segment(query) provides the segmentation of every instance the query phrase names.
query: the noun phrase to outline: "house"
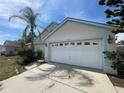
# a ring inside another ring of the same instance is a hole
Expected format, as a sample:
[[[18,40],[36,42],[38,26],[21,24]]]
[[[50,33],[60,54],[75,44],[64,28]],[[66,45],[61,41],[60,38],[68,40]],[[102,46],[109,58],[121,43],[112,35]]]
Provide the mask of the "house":
[[[3,45],[5,50],[4,49],[4,54],[7,55],[13,55],[14,53],[14,55],[18,53],[18,51],[17,51],[20,45],[19,46],[19,41],[14,41],[6,40]]]
[[[5,48],[3,45],[0,45],[0,54],[1,56],[3,52],[4,54]]]
[[[42,38],[35,39],[34,43],[35,47],[34,45],[35,51],[42,50],[44,54],[45,46],[45,45],[43,41],[43,37],[44,39],[46,35],[52,31],[53,31],[53,29],[59,25],[58,23],[54,22],[53,22],[49,24],[42,32],[40,36]],[[28,43],[27,46],[30,47],[31,47],[31,43]]]
[[[45,61],[48,62],[54,62],[68,64],[80,66],[85,67],[98,69],[103,70],[108,73],[115,74],[117,74],[117,71],[112,68],[111,69],[111,64],[104,53],[102,52],[107,51],[116,51],[115,36],[115,34],[110,31],[115,30],[118,28],[114,26],[101,23],[94,22],[83,20],[72,18],[66,18],[63,22],[58,25],[51,31],[43,38],[42,37],[42,41],[45,45]]]

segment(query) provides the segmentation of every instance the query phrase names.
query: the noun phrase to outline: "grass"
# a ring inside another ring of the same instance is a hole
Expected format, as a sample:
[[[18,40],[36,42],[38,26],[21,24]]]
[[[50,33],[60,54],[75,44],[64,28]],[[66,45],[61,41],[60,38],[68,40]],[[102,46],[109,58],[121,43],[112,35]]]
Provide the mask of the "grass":
[[[21,73],[25,71],[24,67],[20,65],[17,64],[16,61],[22,59],[18,56],[12,56],[10,57],[0,56],[0,81],[1,81],[8,78],[13,76],[16,75],[17,75],[17,73],[16,68],[20,74]]]

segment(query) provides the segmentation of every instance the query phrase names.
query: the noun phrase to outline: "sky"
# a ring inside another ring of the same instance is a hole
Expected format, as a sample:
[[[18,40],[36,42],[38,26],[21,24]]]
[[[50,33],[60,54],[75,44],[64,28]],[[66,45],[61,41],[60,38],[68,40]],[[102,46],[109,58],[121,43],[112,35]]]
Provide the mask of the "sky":
[[[11,16],[18,13],[18,11],[19,11],[27,6],[30,7],[36,12],[40,13],[37,23],[41,32],[48,24],[49,24],[52,22],[59,22],[59,23],[63,21],[66,17],[70,17],[82,19],[92,21],[104,23],[108,20],[105,16],[104,12],[106,9],[106,7],[104,6],[99,6],[98,3],[99,0],[0,0],[0,44],[3,44],[5,40],[17,40],[21,38],[23,30],[24,30],[26,24],[19,20],[13,20],[9,22],[8,20],[10,16]],[[118,41],[120,40],[124,40],[124,34],[119,34],[118,37]]]

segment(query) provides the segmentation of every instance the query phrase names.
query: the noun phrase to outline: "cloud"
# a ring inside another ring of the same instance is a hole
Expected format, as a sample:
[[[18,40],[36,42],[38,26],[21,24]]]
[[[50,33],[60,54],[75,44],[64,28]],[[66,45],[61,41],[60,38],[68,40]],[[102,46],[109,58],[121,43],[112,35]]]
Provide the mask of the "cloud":
[[[5,21],[1,22],[0,23],[0,28],[7,29],[24,29],[25,25],[15,21],[11,22]]]
[[[11,33],[3,32],[5,31],[0,31],[0,39],[4,38],[9,39],[19,38],[18,37],[18,35],[12,35]]]
[[[0,31],[0,38],[11,36],[11,35],[2,31]]]
[[[106,9],[98,5],[98,0],[91,0],[93,1],[87,0],[0,0],[0,31],[2,31],[6,30],[5,36],[7,37],[8,34],[8,37],[15,39],[23,32],[20,32],[24,29],[25,25],[25,23],[24,23],[19,20],[14,20],[10,22],[8,22],[8,18],[12,15],[18,13],[19,10],[27,6],[31,7],[32,9],[41,14],[40,18],[38,18],[38,24],[44,27],[48,25],[50,22],[55,21],[60,22],[66,17],[71,17],[78,18],[82,19],[95,21],[102,22],[106,20],[104,17],[105,16],[104,11]],[[13,33],[14,31],[17,33],[6,34],[11,32],[8,31],[11,30]],[[4,40],[7,39],[1,36],[0,38],[1,38],[0,40]],[[0,32],[0,35],[3,34],[3,32]],[[122,36],[121,37],[122,39]]]
[[[70,0],[3,0],[1,1],[0,2],[0,18],[7,20],[8,20],[9,17],[14,14],[18,13],[19,10],[27,6],[31,7],[37,12],[41,13],[40,20],[45,23],[49,24],[50,22],[55,21],[59,22],[63,20],[66,17],[84,18],[86,18],[85,9],[86,11],[85,6],[86,6],[85,3],[86,0],[84,0],[84,2],[81,1],[83,0],[72,0],[71,3]],[[13,21],[13,25],[15,26],[9,25],[10,26],[13,28],[14,26],[14,29],[17,25],[17,29],[20,25],[20,28],[22,24],[18,24],[20,23],[18,22],[17,21],[15,25]],[[71,4],[69,4],[70,2]]]
[[[3,44],[5,40],[15,40],[19,38],[19,36],[17,35],[13,35],[13,34],[2,31],[0,31],[0,44]]]
[[[13,20],[10,22],[8,22],[8,18],[12,15],[17,14],[19,10],[27,6],[31,7],[32,8],[36,11],[39,11],[41,7],[42,7],[44,2],[41,2],[44,0],[0,0],[0,43],[4,43],[2,42],[6,40],[7,39],[9,39],[13,40],[19,38],[21,34],[23,29],[24,29],[25,25],[25,23],[24,23],[19,20]]]
[[[72,1],[68,0],[47,0],[45,1],[44,2],[42,9],[41,7],[40,13],[42,14],[41,19],[43,21],[50,23],[51,21],[55,21],[60,22],[66,17],[82,18],[84,18],[82,19],[86,18],[86,13],[85,15],[86,10],[85,12],[86,8],[85,9],[86,4],[85,6],[87,0],[81,1],[83,0],[70,0]]]
[[[38,10],[43,6],[43,2],[42,1],[44,0],[35,0],[37,1],[33,0],[0,0],[0,27],[3,28],[12,28],[17,29],[15,28],[20,29],[24,28],[24,25],[26,24],[24,24],[16,19],[17,20],[11,21],[13,22],[8,22],[9,17],[12,15],[17,14],[19,10],[27,6],[31,7],[35,10],[37,11]]]
[[[38,1],[32,0],[1,0],[0,3],[0,15],[1,13],[0,18],[3,18],[8,19],[8,17],[16,13],[22,8],[26,7],[27,6],[31,7],[35,10],[39,9],[43,4],[41,1],[42,0],[36,0]]]

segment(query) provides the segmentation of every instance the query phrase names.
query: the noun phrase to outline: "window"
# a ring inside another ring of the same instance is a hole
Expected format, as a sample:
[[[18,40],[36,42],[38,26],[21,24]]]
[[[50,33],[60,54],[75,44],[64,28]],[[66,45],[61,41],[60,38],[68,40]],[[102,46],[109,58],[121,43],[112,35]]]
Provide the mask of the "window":
[[[77,45],[82,45],[82,43],[80,42],[78,42]]]
[[[93,45],[98,45],[98,43],[94,42],[93,41]]]
[[[75,45],[75,43],[73,42],[69,43],[72,45]]]
[[[58,46],[58,44],[55,44],[55,46]]]
[[[61,44],[60,42],[60,46],[63,46],[62,42]]]
[[[90,42],[84,42],[84,45],[90,45]]]
[[[65,43],[65,47],[66,46],[70,43]]]

